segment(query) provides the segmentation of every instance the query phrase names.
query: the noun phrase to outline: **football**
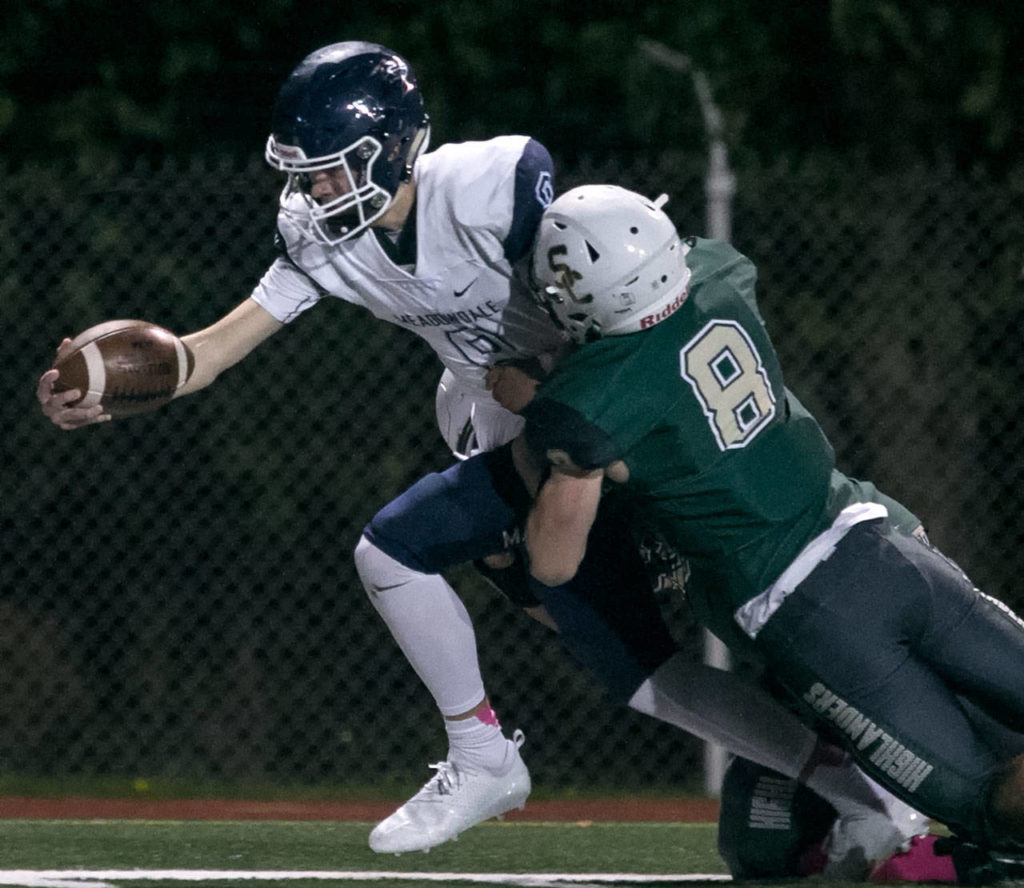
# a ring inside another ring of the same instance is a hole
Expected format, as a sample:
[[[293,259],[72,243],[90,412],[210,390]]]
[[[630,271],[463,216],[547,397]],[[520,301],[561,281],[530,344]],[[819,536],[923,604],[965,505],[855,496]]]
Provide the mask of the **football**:
[[[162,327],[140,320],[114,320],[91,327],[74,338],[69,349],[53,364],[60,374],[54,385],[54,392],[76,389],[84,394],[71,406],[93,406],[100,403],[111,416],[117,418],[147,412],[167,403],[191,374],[194,364],[193,355],[179,337]]]

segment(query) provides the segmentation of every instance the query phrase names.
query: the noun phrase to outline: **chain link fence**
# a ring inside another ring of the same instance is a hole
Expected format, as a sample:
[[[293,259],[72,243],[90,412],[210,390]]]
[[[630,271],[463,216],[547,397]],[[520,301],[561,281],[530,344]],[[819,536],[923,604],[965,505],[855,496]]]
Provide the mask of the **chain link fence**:
[[[446,743],[438,714],[361,590],[350,556],[363,525],[378,508],[420,476],[450,463],[434,426],[432,399],[440,364],[418,340],[338,301],[328,301],[287,328],[205,391],[152,414],[65,434],[48,424],[35,406],[33,388],[61,337],[114,317],[143,317],[184,334],[213,322],[245,297],[270,260],[278,178],[258,162],[208,159],[95,171],[18,167],[0,177],[0,293],[5,335],[0,581],[0,774],[153,776],[245,784],[385,786],[400,793],[420,784]],[[795,391],[819,416],[849,474],[870,478],[922,516],[933,538],[988,591],[1021,608],[1024,339],[1024,186],[933,169],[879,175],[826,164],[816,168],[739,170],[733,242],[760,265],[760,302]],[[592,786],[633,791],[690,789],[700,785],[701,746],[690,737],[607,703],[551,636],[486,587],[469,568],[451,574],[477,624],[485,680],[505,725],[526,730],[528,761],[538,787]],[[562,172],[560,188],[591,181],[613,181],[648,193],[671,192],[670,211],[683,231],[699,233],[703,202],[701,157],[666,154],[658,162],[581,163]],[[700,658],[700,636],[679,600],[665,599],[665,611],[681,643]]]

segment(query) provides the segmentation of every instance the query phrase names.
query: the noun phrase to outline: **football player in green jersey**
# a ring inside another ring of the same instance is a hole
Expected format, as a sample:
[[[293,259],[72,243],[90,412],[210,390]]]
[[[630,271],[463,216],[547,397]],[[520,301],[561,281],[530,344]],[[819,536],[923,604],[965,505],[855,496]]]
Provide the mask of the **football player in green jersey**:
[[[738,635],[753,645],[796,705],[833,737],[841,738],[870,776],[962,837],[956,856],[972,881],[1024,870],[1024,755],[1004,757],[956,700],[959,693],[1011,730],[1024,731],[1024,622],[1002,603],[978,591],[960,569],[922,538],[899,532],[882,502],[863,501],[854,482],[835,469],[833,449],[814,419],[785,388],[780,363],[756,306],[754,264],[726,243],[680,237],[658,201],[612,186],[577,187],[559,198],[545,211],[531,263],[537,297],[578,347],[561,360],[524,411],[528,426],[517,456],[521,471],[540,487],[525,530],[531,570],[539,593],[570,581],[581,561],[605,483],[616,486],[689,561],[696,602],[710,628],[727,637]]]

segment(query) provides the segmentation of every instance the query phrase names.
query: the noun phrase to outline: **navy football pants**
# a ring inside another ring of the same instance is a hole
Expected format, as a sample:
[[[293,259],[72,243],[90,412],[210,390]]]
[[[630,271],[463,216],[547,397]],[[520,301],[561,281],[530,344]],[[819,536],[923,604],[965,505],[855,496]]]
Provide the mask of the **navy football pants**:
[[[631,530],[612,497],[602,502],[580,570],[569,585],[534,589],[558,625],[561,640],[569,652],[593,673],[611,698],[625,704],[644,680],[674,653],[675,646],[660,614]],[[456,464],[441,473],[428,474],[377,513],[364,530],[364,535],[384,552],[410,568],[426,573],[440,573],[451,567],[505,550],[510,542],[521,539],[521,528],[529,507],[529,497],[513,465],[508,445]]]
[[[984,815],[991,781],[1007,754],[999,750],[999,738],[976,723],[957,699],[958,693],[1008,730],[1024,732],[1024,624],[1002,604],[978,592],[958,567],[925,542],[889,531],[881,522],[865,522],[852,529],[828,559],[816,568],[767,622],[756,640],[775,679],[784,685],[805,712],[844,743],[870,775],[923,812],[977,840],[994,841]]]

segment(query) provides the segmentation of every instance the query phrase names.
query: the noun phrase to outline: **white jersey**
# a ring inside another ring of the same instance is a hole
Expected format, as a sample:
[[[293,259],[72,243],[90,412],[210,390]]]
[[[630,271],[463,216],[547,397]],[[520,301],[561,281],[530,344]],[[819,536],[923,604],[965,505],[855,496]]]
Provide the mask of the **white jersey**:
[[[521,428],[521,419],[499,407],[484,387],[486,368],[500,362],[529,359],[555,351],[563,342],[561,335],[513,272],[513,263],[528,251],[540,215],[553,196],[550,157],[537,143],[523,136],[506,136],[487,141],[445,145],[419,159],[415,167],[416,197],[415,207],[416,247],[414,267],[397,266],[371,229],[352,240],[329,246],[310,241],[286,214],[278,215],[278,227],[286,254],[274,262],[251,295],[278,321],[289,322],[323,298],[337,297],[364,307],[378,318],[409,329],[429,343],[447,369],[446,378],[456,383],[462,405],[457,411],[476,426],[477,449],[488,449],[513,437]]]

